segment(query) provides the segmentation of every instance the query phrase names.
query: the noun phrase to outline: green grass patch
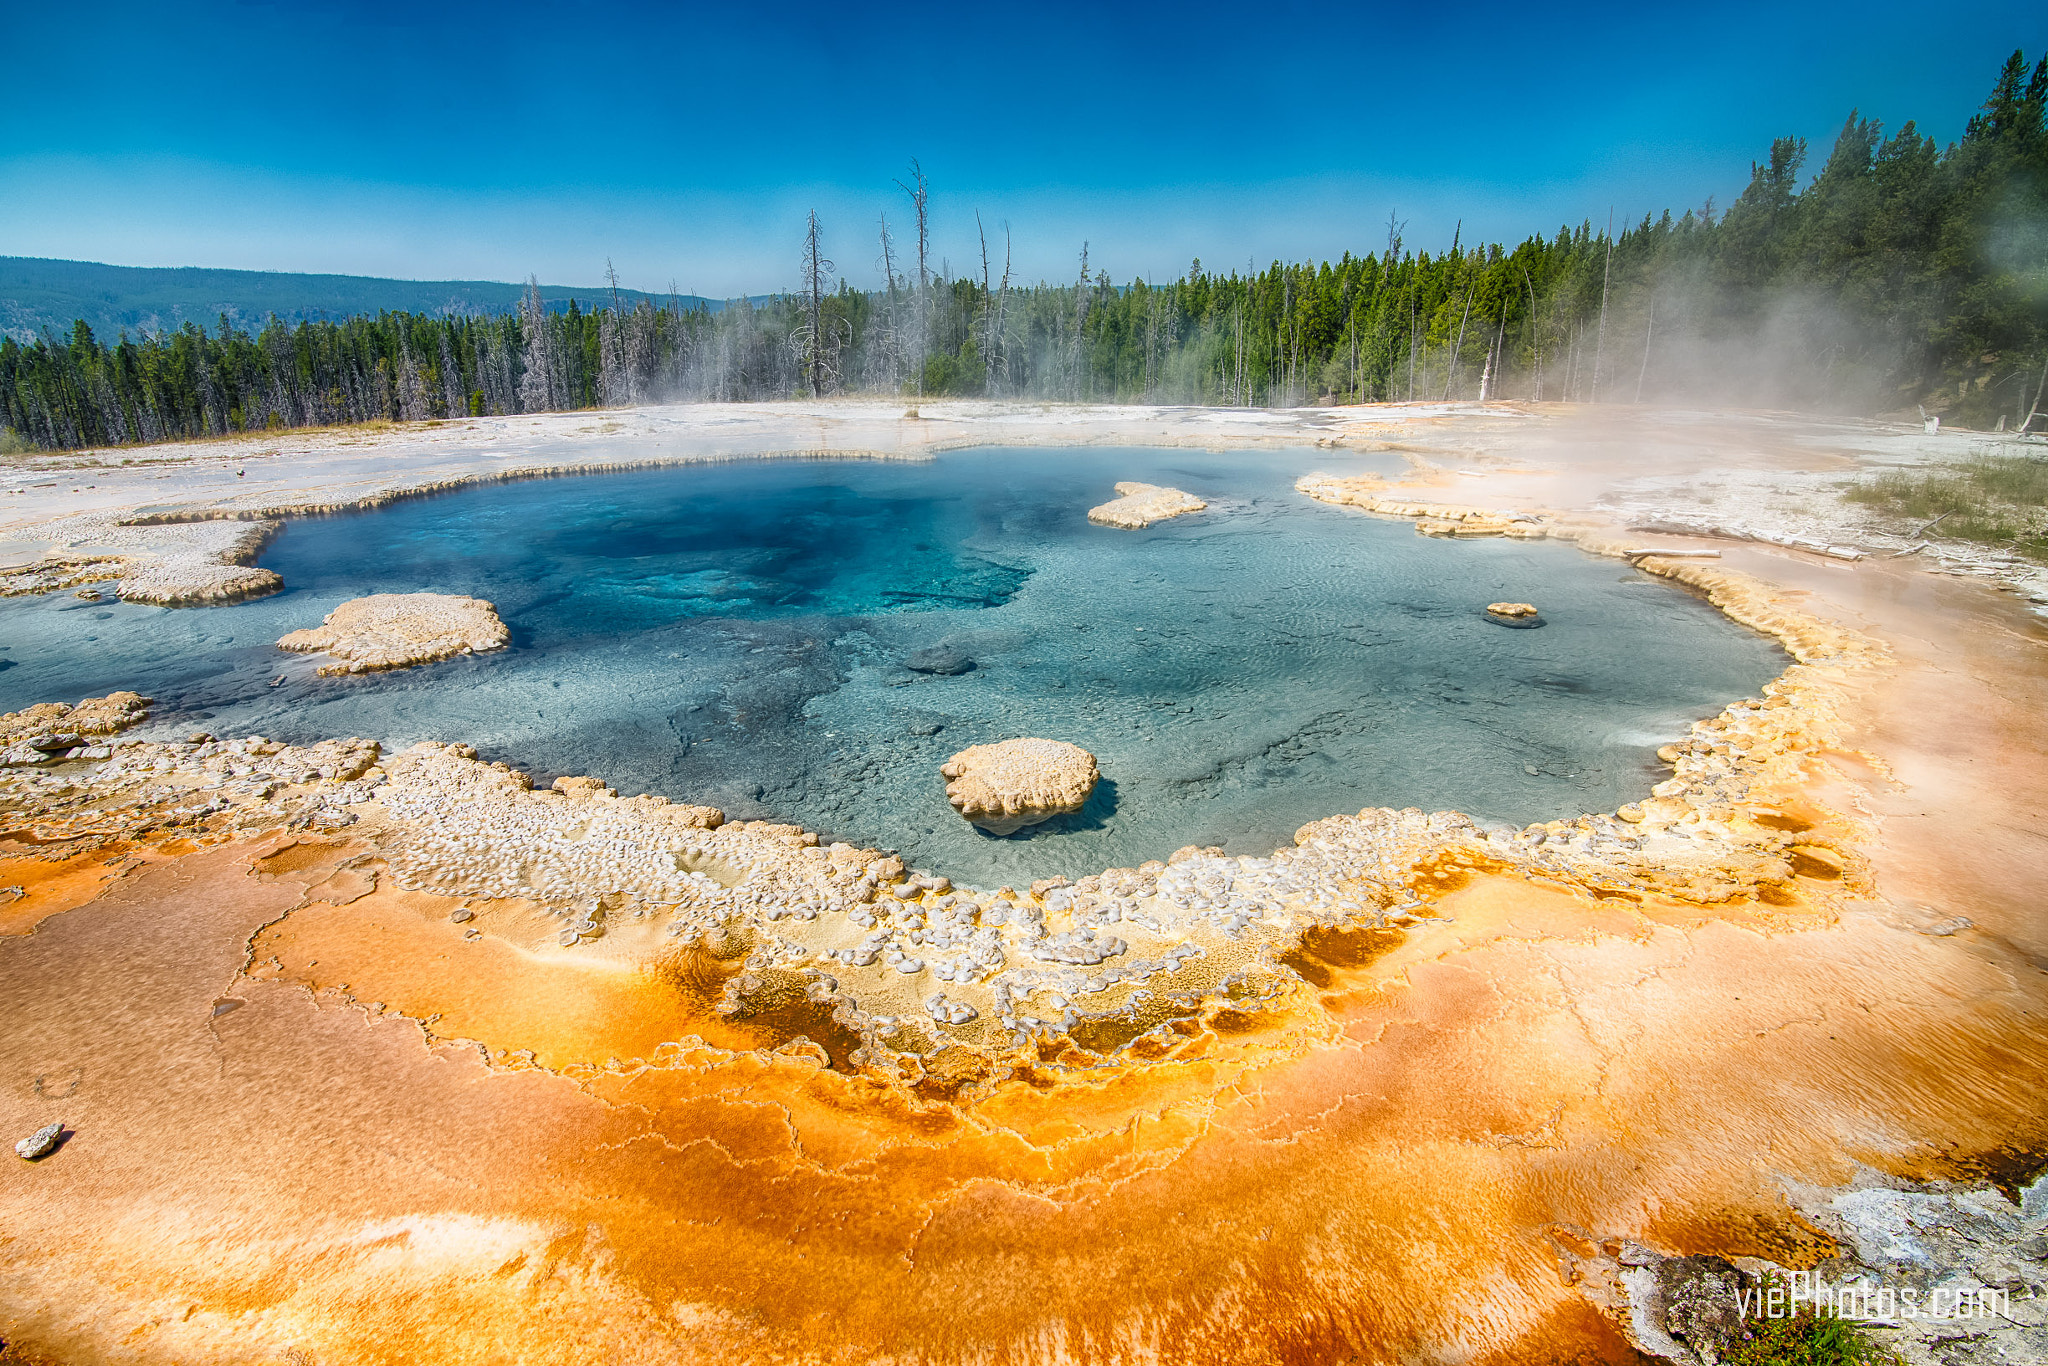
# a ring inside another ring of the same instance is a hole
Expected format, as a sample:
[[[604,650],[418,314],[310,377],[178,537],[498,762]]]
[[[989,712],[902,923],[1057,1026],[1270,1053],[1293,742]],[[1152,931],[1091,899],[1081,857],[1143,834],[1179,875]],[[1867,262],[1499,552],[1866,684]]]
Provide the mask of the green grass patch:
[[[1960,464],[1932,470],[1888,473],[1845,491],[1843,500],[1876,508],[1916,524],[1911,530],[1935,523],[1925,534],[2017,551],[2036,558],[2048,559],[2048,461],[2022,455],[1980,456]]]
[[[1817,1315],[1809,1311],[1782,1318],[1756,1319],[1748,1337],[1731,1345],[1719,1358],[1723,1366],[1900,1366],[1901,1358],[1889,1347],[1874,1340],[1870,1331],[1857,1324],[1829,1315]]]

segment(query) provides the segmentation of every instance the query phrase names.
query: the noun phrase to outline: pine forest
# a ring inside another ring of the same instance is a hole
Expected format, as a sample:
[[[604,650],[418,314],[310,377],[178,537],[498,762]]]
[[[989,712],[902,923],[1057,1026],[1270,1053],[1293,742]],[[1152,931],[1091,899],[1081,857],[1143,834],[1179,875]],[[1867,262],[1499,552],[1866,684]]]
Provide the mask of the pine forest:
[[[874,291],[851,288],[824,256],[818,216],[792,235],[793,277],[779,293],[718,308],[599,292],[589,305],[544,306],[535,291],[516,312],[466,317],[395,313],[283,324],[101,339],[80,321],[68,337],[0,341],[0,439],[42,448],[75,448],[328,424],[420,420],[677,401],[759,400],[836,394],[1268,406],[1403,400],[1518,399],[1608,403],[1713,401],[1872,414],[1919,409],[1971,427],[2039,426],[2048,364],[2048,56],[2031,66],[2013,53],[1959,141],[1940,148],[1911,121],[1891,132],[1853,112],[1816,168],[1802,139],[1778,139],[1725,212],[1711,203],[1622,225],[1587,222],[1513,244],[1452,242],[1441,254],[1409,249],[1398,215],[1361,233],[1361,248],[1335,261],[1220,270],[1195,260],[1178,279],[1114,282],[1079,243],[1073,277],[1025,284],[1012,275],[1004,229],[976,223],[982,253],[971,271],[947,275],[930,261],[927,181],[913,166],[896,213],[842,236],[873,248],[888,284]]]

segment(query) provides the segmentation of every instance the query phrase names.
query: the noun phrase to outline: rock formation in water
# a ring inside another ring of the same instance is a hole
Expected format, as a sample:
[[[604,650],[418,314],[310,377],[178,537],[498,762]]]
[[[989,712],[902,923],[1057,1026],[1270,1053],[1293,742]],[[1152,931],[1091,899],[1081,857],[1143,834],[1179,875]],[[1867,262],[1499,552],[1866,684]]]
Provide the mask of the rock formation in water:
[[[1498,625],[1520,628],[1532,628],[1542,626],[1544,621],[1533,604],[1518,602],[1498,602],[1487,605],[1484,613],[1488,619]]]
[[[913,671],[932,674],[955,675],[967,672],[975,667],[975,662],[966,652],[951,644],[942,643],[912,652],[904,659],[905,666]]]
[[[122,519],[99,513],[59,519],[36,529],[48,552],[33,562],[0,570],[0,596],[39,594],[88,583],[117,580],[116,593],[122,600],[164,606],[209,606],[229,604],[278,592],[284,581],[274,571],[249,564],[279,528],[275,521],[222,519],[183,520],[183,514],[169,512]]]
[[[1376,475],[1340,477],[1312,473],[1297,480],[1296,489],[1314,499],[1331,504],[1353,506],[1380,515],[1414,519],[1415,530],[1420,534],[1438,537],[1503,537],[1538,540],[1552,533],[1542,519],[1532,514],[1414,500]]]
[[[509,643],[509,633],[490,602],[464,596],[419,593],[374,595],[345,602],[326,616],[321,627],[291,632],[277,642],[283,649],[302,652],[325,652],[336,662],[320,665],[318,674],[331,675],[403,668],[465,654],[497,650]]]
[[[986,832],[1000,836],[1081,808],[1099,777],[1095,756],[1073,744],[1046,739],[1025,738],[971,747],[956,754],[941,767],[950,803],[963,817]]]
[[[1156,522],[1203,510],[1208,506],[1205,501],[1178,489],[1124,480],[1113,487],[1120,496],[1113,501],[1091,508],[1087,519],[1096,524],[1126,529],[1142,529]]]

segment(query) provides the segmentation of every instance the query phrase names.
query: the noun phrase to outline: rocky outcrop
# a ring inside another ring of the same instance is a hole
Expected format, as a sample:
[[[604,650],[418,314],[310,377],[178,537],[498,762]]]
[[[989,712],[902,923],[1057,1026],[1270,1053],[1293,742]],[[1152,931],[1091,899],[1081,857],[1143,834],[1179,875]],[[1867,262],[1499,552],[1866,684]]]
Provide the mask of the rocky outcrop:
[[[1208,505],[1202,500],[1181,490],[1125,480],[1114,485],[1119,498],[1091,509],[1087,517],[1092,523],[1125,529],[1142,529],[1156,522],[1204,510]]]
[[[163,606],[215,606],[248,600],[280,591],[284,580],[273,571],[262,567],[168,558],[129,571],[119,582],[117,592],[123,600]]]
[[[509,641],[509,633],[490,602],[464,596],[419,593],[374,595],[345,602],[326,616],[321,627],[291,632],[277,642],[284,650],[327,653],[335,662],[319,666],[319,675],[334,675],[403,668],[462,655],[502,649]]]
[[[46,593],[69,587],[120,578],[125,564],[119,559],[48,557],[0,572],[0,596],[22,596]]]
[[[102,698],[86,698],[74,706],[57,703],[40,703],[16,712],[0,715],[0,744],[45,733],[73,733],[83,736],[100,736],[114,733],[145,720],[151,699],[132,692],[113,692]]]
[[[117,595],[124,600],[162,606],[222,605],[267,595],[282,589],[283,581],[274,571],[249,564],[278,529],[277,522],[215,520],[149,527],[90,514],[55,522],[43,530],[52,551],[31,564],[0,573],[0,596],[35,594],[115,578]]]
[[[1567,1280],[1647,1358],[1693,1366],[1725,1361],[1759,1338],[1798,1342],[1797,1320],[1820,1312],[1848,1322],[1850,1336],[1869,1334],[1897,1352],[1877,1358],[1914,1366],[1967,1361],[2042,1362],[2048,1334],[2035,1300],[2048,1271],[2048,1246],[2040,1197],[2048,1188],[2039,1177],[2030,1188],[2003,1189],[1942,1181],[1914,1182],[1865,1169],[1845,1188],[1819,1188],[1790,1183],[1787,1199],[1798,1217],[1827,1236],[1822,1259],[1797,1269],[1759,1256],[1680,1255],[1628,1238],[1554,1224],[1545,1231]]]
[[[86,698],[74,707],[57,703],[38,704],[0,716],[0,766],[21,767],[55,763],[67,757],[86,755],[93,749],[92,739],[114,733],[147,719],[150,699],[131,692],[117,692],[102,698]],[[105,749],[90,757],[107,757]]]
[[[1022,738],[962,750],[941,767],[949,802],[964,818],[990,834],[1004,836],[1057,815],[1080,810],[1099,777],[1095,756],[1073,744],[1046,739]]]
[[[1391,486],[1377,476],[1341,477],[1312,474],[1297,480],[1297,490],[1319,501],[1358,508],[1380,515],[1413,519],[1417,533],[1440,537],[1501,537],[1539,539],[1549,534],[1542,520],[1530,514],[1497,511],[1469,506],[1423,502],[1394,495]]]

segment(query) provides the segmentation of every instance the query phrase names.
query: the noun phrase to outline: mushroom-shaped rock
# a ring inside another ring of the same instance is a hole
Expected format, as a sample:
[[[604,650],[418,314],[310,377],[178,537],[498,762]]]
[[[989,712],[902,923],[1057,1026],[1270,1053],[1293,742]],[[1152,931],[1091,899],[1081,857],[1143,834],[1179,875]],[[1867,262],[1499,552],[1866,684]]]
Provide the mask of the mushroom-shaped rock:
[[[1539,626],[1543,624],[1537,608],[1530,603],[1498,602],[1487,605],[1485,610],[1488,618],[1498,624],[1523,628]]]
[[[956,754],[941,767],[950,804],[966,819],[989,834],[1004,835],[1082,807],[1099,778],[1095,756],[1077,746],[1048,739],[1025,738],[971,747]]]
[[[1203,510],[1208,506],[1205,501],[1178,489],[1124,480],[1114,486],[1119,498],[1091,509],[1087,516],[1092,523],[1126,529],[1141,529],[1155,522]]]
[[[322,626],[290,633],[277,642],[283,649],[301,652],[325,652],[335,661],[318,667],[321,676],[402,668],[461,655],[501,649],[509,642],[509,633],[490,602],[464,596],[416,593],[374,595],[347,601],[326,616]]]

